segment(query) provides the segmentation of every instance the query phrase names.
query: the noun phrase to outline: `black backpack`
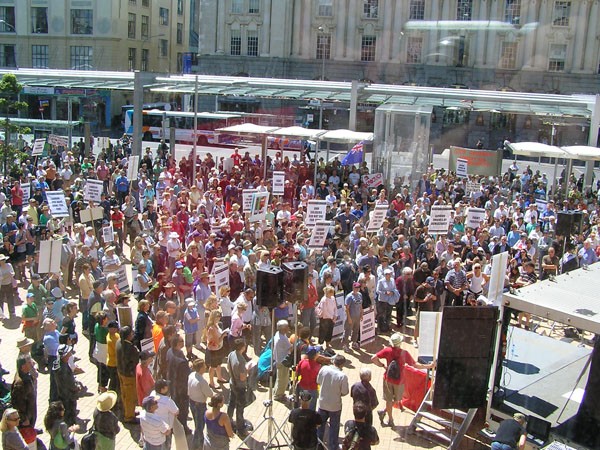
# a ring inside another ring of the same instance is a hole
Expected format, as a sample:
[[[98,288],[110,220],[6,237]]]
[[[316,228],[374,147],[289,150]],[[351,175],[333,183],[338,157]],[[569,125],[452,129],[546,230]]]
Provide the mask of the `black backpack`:
[[[342,442],[342,450],[352,450],[360,448],[359,445],[362,438],[360,437],[358,428],[355,426],[346,433]]]
[[[386,377],[388,380],[392,380],[396,381],[400,380],[401,376],[401,369],[400,365],[396,359],[393,359],[389,364],[386,370]]]
[[[96,436],[94,428],[93,427],[81,438],[80,443],[80,450],[94,450],[96,449],[97,441],[97,436]]]

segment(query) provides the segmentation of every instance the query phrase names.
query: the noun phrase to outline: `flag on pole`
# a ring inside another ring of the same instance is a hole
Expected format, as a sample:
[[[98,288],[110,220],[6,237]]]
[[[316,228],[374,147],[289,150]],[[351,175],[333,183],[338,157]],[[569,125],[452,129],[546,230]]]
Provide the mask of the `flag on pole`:
[[[363,159],[363,155],[364,141],[359,141],[356,145],[352,147],[342,161],[341,164],[345,166],[348,165],[358,164],[362,163]]]

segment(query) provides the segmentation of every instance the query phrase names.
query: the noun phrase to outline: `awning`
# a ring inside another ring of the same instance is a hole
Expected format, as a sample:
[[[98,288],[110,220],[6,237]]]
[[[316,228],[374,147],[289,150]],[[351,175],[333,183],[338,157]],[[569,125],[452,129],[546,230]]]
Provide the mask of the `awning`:
[[[216,130],[216,131],[229,133],[246,134],[253,134],[262,135],[267,134],[280,128],[278,127],[257,125],[250,123],[241,124],[222,128]]]
[[[315,139],[321,135],[326,132],[326,130],[314,129],[310,129],[302,127],[296,126],[287,127],[278,129],[270,133],[270,135],[275,136],[280,136],[301,138],[308,139]]]
[[[568,153],[557,146],[553,146],[536,142],[521,142],[517,143],[511,143],[507,145],[515,155],[531,157],[540,157],[563,158],[569,158]]]
[[[354,131],[342,129],[328,131],[318,137],[322,141],[327,141],[337,143],[353,143],[361,141],[373,141],[373,133],[356,132]]]
[[[560,147],[569,154],[569,158],[584,161],[600,161],[600,148],[589,146],[565,146],[567,147]]]

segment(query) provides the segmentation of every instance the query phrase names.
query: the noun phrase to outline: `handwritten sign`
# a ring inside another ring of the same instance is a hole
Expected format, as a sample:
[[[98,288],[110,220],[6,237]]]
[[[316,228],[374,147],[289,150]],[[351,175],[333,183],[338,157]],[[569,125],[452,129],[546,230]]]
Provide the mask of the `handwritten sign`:
[[[103,182],[100,180],[88,179],[86,182],[84,192],[84,201],[92,201],[98,204],[101,202],[101,196],[103,192]]]
[[[60,191],[48,191],[46,192],[49,208],[51,212],[54,217],[69,217],[69,210],[66,201],[64,192]]]
[[[328,221],[318,221],[312,229],[312,233],[308,244],[308,248],[313,249],[323,249],[331,223]]]
[[[273,195],[283,195],[284,193],[285,176],[285,172],[281,171],[274,171],[273,174],[272,189]]]
[[[325,220],[327,202],[324,200],[309,200],[307,206],[307,212],[305,222],[307,226],[314,226],[317,222]]]
[[[431,208],[431,212],[428,230],[433,234],[443,234],[448,233],[449,227],[450,225],[452,208],[451,206],[441,205],[433,205]]]
[[[369,223],[367,227],[367,232],[375,232],[379,230],[382,226],[387,214],[388,209],[388,205],[377,205],[374,210],[370,212]]]

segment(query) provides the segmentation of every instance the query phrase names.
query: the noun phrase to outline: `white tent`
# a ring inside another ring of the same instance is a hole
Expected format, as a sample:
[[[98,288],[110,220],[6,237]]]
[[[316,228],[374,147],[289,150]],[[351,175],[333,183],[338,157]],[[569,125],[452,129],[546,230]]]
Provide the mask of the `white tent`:
[[[365,140],[366,141],[373,141],[373,133],[356,132],[354,131],[343,129],[338,129],[329,131],[319,136],[319,140],[332,142],[337,143],[353,143]]]
[[[570,159],[585,161],[600,161],[600,148],[589,146],[566,146],[561,148],[570,156],[566,156]]]
[[[280,128],[268,134],[273,136],[277,136],[292,137],[308,139],[316,139],[321,135],[326,132],[326,130],[316,129],[311,129],[305,128],[298,126],[292,126],[290,127]]]
[[[267,134],[280,128],[281,127],[267,126],[263,126],[257,125],[250,123],[245,123],[243,124],[235,125],[218,129],[216,131],[229,133],[248,134],[258,134],[262,135]]]
[[[509,143],[508,146],[510,148],[514,155],[532,157],[569,158],[568,153],[559,147],[540,143],[538,142],[520,142],[518,143]]]

